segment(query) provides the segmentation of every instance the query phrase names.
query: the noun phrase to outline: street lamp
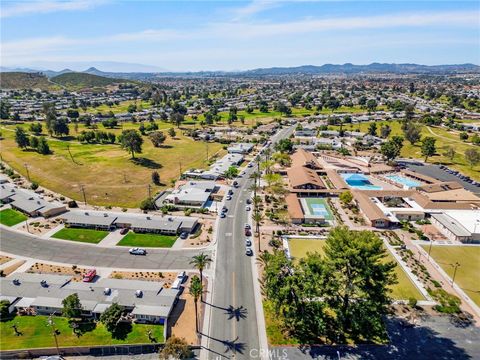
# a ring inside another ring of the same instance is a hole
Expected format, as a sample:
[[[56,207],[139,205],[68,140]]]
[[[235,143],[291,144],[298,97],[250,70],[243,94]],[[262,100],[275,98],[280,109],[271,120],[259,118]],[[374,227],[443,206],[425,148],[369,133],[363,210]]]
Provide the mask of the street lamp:
[[[430,244],[428,254],[428,256],[427,260],[430,261],[430,255],[432,247],[433,241],[434,240],[430,239]]]
[[[54,337],[57,353],[59,355],[60,355],[58,343],[57,334],[55,326],[55,324],[52,317],[53,315],[52,313],[48,318],[47,322],[48,326],[51,326],[52,328],[52,333]]]
[[[457,270],[457,269],[460,265],[460,263],[456,262],[454,263],[456,264],[451,264],[451,266],[454,266],[454,271],[452,281],[452,286],[454,283],[455,278]]]

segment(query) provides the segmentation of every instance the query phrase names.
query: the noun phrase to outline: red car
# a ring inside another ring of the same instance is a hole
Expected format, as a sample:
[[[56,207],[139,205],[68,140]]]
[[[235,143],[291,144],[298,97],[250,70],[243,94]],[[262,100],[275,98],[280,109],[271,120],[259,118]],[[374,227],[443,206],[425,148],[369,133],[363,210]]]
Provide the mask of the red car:
[[[96,271],[95,269],[91,269],[85,274],[83,278],[83,282],[92,282],[96,275]]]

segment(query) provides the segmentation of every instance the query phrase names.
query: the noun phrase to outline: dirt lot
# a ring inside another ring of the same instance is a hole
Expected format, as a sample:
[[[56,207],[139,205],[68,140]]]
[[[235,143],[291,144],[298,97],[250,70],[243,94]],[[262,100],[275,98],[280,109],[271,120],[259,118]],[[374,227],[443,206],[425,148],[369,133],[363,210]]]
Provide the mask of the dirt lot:
[[[197,234],[192,235],[187,239],[183,242],[182,247],[204,247],[209,245],[212,240],[213,234],[213,229],[215,220],[213,219],[202,218],[201,221],[201,226],[199,230],[197,230]],[[199,231],[200,235],[196,236]]]
[[[72,266],[72,267],[52,265],[48,264],[40,263],[37,262],[30,267],[27,271],[29,273],[51,274],[62,275],[73,275],[73,281],[78,282],[82,282],[83,276],[89,269],[85,268],[81,268]]]
[[[3,255],[0,255],[0,265],[1,265],[8,262],[12,260],[13,258]]]
[[[12,273],[26,262],[25,260],[21,260],[13,263],[13,264],[6,267],[2,270],[3,272],[3,276],[7,276],[11,274]]]
[[[22,225],[19,229],[26,232],[30,231],[29,232],[36,235],[41,235],[46,233],[54,228],[58,225],[60,224],[60,220],[52,219],[35,219],[35,221],[34,222],[30,222],[28,226],[28,230],[27,229],[26,225]]]
[[[189,276],[189,280],[184,285],[185,289],[182,294],[170,317],[170,329],[171,334],[184,339],[191,345],[197,344],[199,343],[195,328],[195,307],[193,299],[188,291],[191,273]],[[203,322],[202,320],[204,312],[204,304],[199,301],[198,304],[198,309],[199,327]],[[207,288],[207,283],[204,277],[204,288]]]
[[[138,280],[149,281],[153,281],[164,282],[166,287],[170,287],[172,283],[175,279],[178,274],[175,272],[134,272],[118,271],[114,271],[110,274],[109,278],[122,279]]]

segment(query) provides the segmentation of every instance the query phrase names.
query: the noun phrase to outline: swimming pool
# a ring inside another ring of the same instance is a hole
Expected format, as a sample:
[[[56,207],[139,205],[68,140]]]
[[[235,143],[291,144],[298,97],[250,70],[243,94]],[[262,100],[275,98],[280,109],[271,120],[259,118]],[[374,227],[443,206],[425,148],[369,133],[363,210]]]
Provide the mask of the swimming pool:
[[[343,173],[341,174],[340,174],[346,183],[352,188],[363,190],[380,190],[383,188],[380,186],[374,185],[370,182],[369,178],[362,174],[354,173]]]
[[[420,186],[423,185],[419,182],[408,178],[403,176],[395,175],[389,175],[385,177],[397,183],[405,186],[409,188],[414,187]]]

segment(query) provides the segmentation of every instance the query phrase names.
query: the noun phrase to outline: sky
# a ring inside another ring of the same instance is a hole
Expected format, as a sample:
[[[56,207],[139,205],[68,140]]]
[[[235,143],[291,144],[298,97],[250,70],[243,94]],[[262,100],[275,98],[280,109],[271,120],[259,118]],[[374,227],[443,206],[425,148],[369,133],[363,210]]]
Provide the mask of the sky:
[[[149,1],[81,0],[17,1],[1,0],[0,5],[0,59],[2,67],[26,67],[57,70],[68,68],[81,71],[92,65],[104,71],[158,71],[241,70],[265,67],[353,63],[367,64],[372,62],[434,64],[480,63],[480,1],[360,1],[282,1],[278,0],[228,1]]]

